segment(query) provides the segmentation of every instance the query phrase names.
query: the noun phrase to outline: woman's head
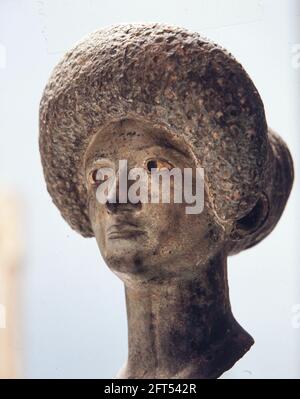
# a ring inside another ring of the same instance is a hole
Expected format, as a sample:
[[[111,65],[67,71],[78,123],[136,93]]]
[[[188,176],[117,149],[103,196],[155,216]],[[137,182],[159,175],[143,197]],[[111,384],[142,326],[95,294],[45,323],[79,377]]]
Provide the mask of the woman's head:
[[[175,219],[180,206],[156,208],[157,216],[153,218],[154,208],[144,207],[144,224],[148,216],[153,233],[160,226],[162,233],[164,225],[174,229],[173,236],[177,239],[164,244],[163,237],[167,240],[169,232],[152,238],[153,247],[149,248],[149,255],[159,248],[168,261],[168,254],[181,253],[193,255],[194,248],[209,255],[221,248],[230,255],[253,245],[265,237],[276,224],[283,210],[292,185],[293,173],[291,158],[285,145],[267,126],[262,102],[254,85],[240,64],[222,48],[186,30],[158,24],[120,25],[96,32],[85,39],[66,55],[54,71],[45,90],[40,107],[40,146],[47,187],[54,201],[69,224],[84,236],[95,236],[102,247],[103,225],[99,203],[94,208],[86,178],[88,160],[102,152],[112,150],[110,162],[126,154],[132,164],[141,162],[144,155],[137,150],[142,141],[160,147],[160,151],[171,155],[171,146],[184,149],[179,165],[191,164],[204,168],[205,184],[205,204],[203,212],[192,223],[183,217],[175,228],[168,222]],[[120,245],[122,256],[129,251]],[[183,224],[192,234],[183,233]]]
[[[203,179],[200,167],[196,175],[197,161],[190,149],[183,140],[175,139],[166,128],[131,119],[126,119],[106,126],[96,134],[87,149],[84,159],[84,165],[90,222],[102,254],[108,265],[119,274],[134,275],[145,279],[166,278],[193,275],[199,270],[199,265],[204,264],[224,247],[222,227],[216,224],[214,218],[207,205],[208,197],[204,192]],[[103,201],[99,196],[100,190],[103,194]]]

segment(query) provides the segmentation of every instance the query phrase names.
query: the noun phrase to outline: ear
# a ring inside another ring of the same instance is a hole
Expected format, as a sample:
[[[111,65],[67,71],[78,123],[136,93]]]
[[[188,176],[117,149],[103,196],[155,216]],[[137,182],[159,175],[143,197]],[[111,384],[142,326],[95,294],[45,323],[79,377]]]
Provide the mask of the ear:
[[[230,239],[233,241],[238,241],[257,232],[264,224],[268,217],[270,206],[268,197],[265,193],[261,193],[260,196],[254,206],[249,213],[242,218],[235,221],[232,228],[230,235]]]

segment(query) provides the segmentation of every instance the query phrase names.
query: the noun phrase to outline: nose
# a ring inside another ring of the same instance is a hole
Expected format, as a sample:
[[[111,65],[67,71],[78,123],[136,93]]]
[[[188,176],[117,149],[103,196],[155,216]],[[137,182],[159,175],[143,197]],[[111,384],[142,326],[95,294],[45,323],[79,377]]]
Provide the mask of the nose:
[[[138,203],[134,204],[127,202],[129,203],[121,203],[119,202],[111,203],[107,201],[105,205],[106,207],[107,212],[110,214],[115,214],[123,212],[134,212],[139,211],[142,207],[142,205],[140,201]]]
[[[142,202],[133,203],[129,201],[128,195],[128,191],[133,181],[128,181],[127,176],[124,171],[119,171],[115,178],[116,179],[115,183],[110,190],[107,197],[105,204],[106,209],[108,213],[113,214],[120,212],[136,212],[142,209]]]

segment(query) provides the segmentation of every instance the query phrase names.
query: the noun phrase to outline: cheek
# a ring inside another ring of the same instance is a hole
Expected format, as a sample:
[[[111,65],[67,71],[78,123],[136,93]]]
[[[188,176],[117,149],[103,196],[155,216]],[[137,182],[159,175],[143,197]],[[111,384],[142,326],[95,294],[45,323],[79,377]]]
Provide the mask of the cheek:
[[[188,256],[196,255],[204,251],[209,253],[210,243],[210,239],[209,235],[210,229],[206,214],[186,214],[186,209],[184,204],[164,204],[166,205],[161,205],[154,209],[151,216],[152,221],[151,226],[151,233],[156,236],[160,252],[177,255]]]
[[[148,204],[144,210],[150,236],[152,242],[158,247],[160,251],[174,251],[176,248],[176,252],[180,251],[183,235],[189,228],[187,224],[187,218],[185,212],[185,207],[181,204]]]

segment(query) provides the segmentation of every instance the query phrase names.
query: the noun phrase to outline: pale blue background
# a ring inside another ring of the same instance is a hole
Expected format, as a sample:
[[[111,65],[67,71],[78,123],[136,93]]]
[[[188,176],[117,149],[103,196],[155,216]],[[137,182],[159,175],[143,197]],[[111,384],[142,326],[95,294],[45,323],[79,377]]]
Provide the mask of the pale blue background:
[[[113,377],[126,358],[127,332],[123,285],[106,267],[100,257],[95,240],[82,238],[68,227],[52,204],[45,188],[38,151],[38,106],[43,88],[52,69],[66,50],[84,35],[95,29],[120,22],[159,21],[182,26],[197,31],[222,44],[236,56],[252,77],[264,101],[268,122],[288,143],[299,171],[299,110],[300,68],[292,68],[293,47],[300,42],[300,1],[286,0],[176,0],[127,1],[75,0],[0,0],[0,44],[6,53],[6,61],[0,65],[0,185],[16,190],[24,201],[24,219],[26,246],[25,260],[20,272],[22,292],[21,310],[23,329],[17,348],[22,360],[21,376],[28,378],[107,378]],[[229,277],[232,306],[236,318],[256,340],[255,346],[233,369],[225,374],[224,378],[300,378],[299,348],[300,330],[292,327],[293,305],[300,304],[299,285],[299,188],[296,181],[293,194],[283,217],[275,232],[257,247],[229,260]]]

